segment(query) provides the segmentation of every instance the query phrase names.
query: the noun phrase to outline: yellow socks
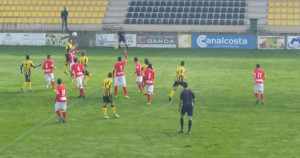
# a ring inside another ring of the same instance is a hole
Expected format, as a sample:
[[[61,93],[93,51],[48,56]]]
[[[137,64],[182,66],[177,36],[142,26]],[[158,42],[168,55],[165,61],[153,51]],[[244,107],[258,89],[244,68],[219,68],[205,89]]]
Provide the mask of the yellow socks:
[[[67,72],[68,67],[69,66],[65,65],[64,70],[64,72]]]
[[[105,107],[103,107],[103,115],[106,116],[107,116],[107,108]]]
[[[173,89],[170,94],[170,97],[174,97],[173,96],[175,92]]]
[[[29,88],[31,91],[32,87],[31,86],[31,82],[28,82]]]
[[[87,76],[84,80],[84,84],[85,83],[91,78]]]
[[[115,107],[111,107],[111,110],[114,116],[116,113]]]
[[[27,82],[24,82],[22,88],[25,89],[27,85]]]

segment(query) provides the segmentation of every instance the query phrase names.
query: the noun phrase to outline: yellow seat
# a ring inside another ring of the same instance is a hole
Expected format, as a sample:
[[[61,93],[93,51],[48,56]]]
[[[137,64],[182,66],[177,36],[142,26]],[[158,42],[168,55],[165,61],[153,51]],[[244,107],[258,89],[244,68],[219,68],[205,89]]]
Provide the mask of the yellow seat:
[[[85,5],[89,6],[90,5],[91,5],[90,1],[88,0],[89,1],[85,1]]]
[[[20,16],[19,12],[13,12],[13,16],[15,17],[19,17]]]
[[[269,7],[274,7],[274,2],[269,2]]]
[[[299,26],[300,22],[298,21],[294,21],[294,26]]]
[[[88,9],[88,11],[93,12],[94,10],[94,6],[90,6]]]
[[[293,13],[294,11],[294,9],[292,8],[288,8],[288,13]]]
[[[32,12],[31,15],[31,17],[37,17],[37,12]]]
[[[36,0],[31,0],[31,4],[34,5],[38,4],[37,3]],[[30,20],[29,19],[29,21],[30,21]]]
[[[7,17],[7,12],[2,12],[1,15],[1,17]]]
[[[91,12],[87,12],[86,15],[86,17],[90,18],[91,16],[92,18],[92,13]]]
[[[60,1],[55,1],[55,5],[59,6],[60,5]]]
[[[43,5],[43,1],[42,0],[38,0],[37,3],[37,5],[40,5],[38,6]]]
[[[285,19],[283,20],[287,19],[287,15],[286,14],[282,14],[281,17],[281,19]]]
[[[28,23],[34,23],[35,19],[36,18],[29,18]]]
[[[100,12],[101,9],[102,8],[97,6],[94,8],[95,12]]]
[[[13,15],[13,12],[7,12],[7,16],[10,17],[14,16]]]
[[[14,0],[13,3],[13,5],[19,5],[19,1],[18,0]]]
[[[74,2],[73,0],[73,5],[75,5],[75,6],[79,4],[79,2],[75,0]],[[76,22],[77,24],[77,19]]]
[[[93,6],[97,5],[97,2],[95,1],[91,1],[91,6]]]
[[[20,12],[20,17],[25,17],[25,12]]]
[[[7,3],[7,0],[2,0],[2,5],[7,5],[8,1]]]
[[[53,23],[53,19],[51,18],[47,18],[47,22],[48,24],[52,24]]]
[[[282,8],[281,11],[281,13],[287,13],[287,8]]]
[[[41,18],[41,23],[46,23],[47,22],[47,18]]]
[[[24,11],[28,11],[28,6],[23,6],[22,9]]]
[[[274,25],[278,25],[276,26],[280,25],[280,20],[275,20]]]
[[[82,7],[81,6],[77,6],[77,11],[82,11]]]
[[[75,6],[71,6],[70,9],[70,11],[76,11],[76,7]]]
[[[275,2],[275,6],[277,7],[281,7],[281,2]]]
[[[101,11],[104,12],[106,11],[106,7],[101,7]]]
[[[46,11],[46,6],[41,6],[40,9],[42,11]]]
[[[47,6],[46,9],[46,11],[52,11],[52,6]]]
[[[59,23],[59,19],[58,18],[54,18],[53,21],[53,23]]]
[[[287,7],[287,2],[282,2],[281,5],[281,7]]]
[[[93,24],[97,23],[96,22],[96,20],[94,19],[90,19],[90,23]]]
[[[19,5],[25,5],[25,1],[24,0],[20,0]]]
[[[28,23],[29,19],[28,21],[28,18],[23,18],[22,21],[22,23]]]
[[[76,18],[72,18],[72,21],[70,21],[74,24],[77,24],[77,19]]]
[[[27,5],[31,5],[31,1],[27,0],[25,0],[25,4]],[[24,19],[23,20],[24,22]],[[28,19],[27,20],[28,22]]]
[[[104,17],[104,13],[99,13],[99,16],[97,17],[102,17],[100,18]]]
[[[284,20],[281,20],[281,24],[282,26],[286,26],[287,24],[288,23]]]
[[[80,17],[84,18],[85,16],[86,18],[86,14],[87,13],[84,12],[80,13]]]
[[[67,2],[64,0],[62,0],[61,3],[61,5],[65,5],[63,6],[67,5]]]
[[[64,6],[58,6],[58,10],[61,11],[64,9]]]
[[[10,18],[5,18],[4,23],[10,23]]]
[[[36,11],[40,11],[40,6],[35,6],[34,9]]]
[[[98,24],[102,24],[102,19],[97,19],[96,22]]]
[[[294,5],[294,3],[292,2],[288,2],[288,7],[293,7]]]
[[[16,18],[11,18],[10,21],[10,23],[16,23]]]
[[[34,24],[35,23],[40,23],[41,22],[40,18],[35,18]]]
[[[77,20],[78,25],[79,24],[83,24],[83,19],[79,18]]]
[[[292,14],[288,14],[288,19],[291,19],[289,20],[294,19],[294,15]]]
[[[98,13],[97,12],[93,12],[92,15],[92,17],[96,17],[94,18],[98,17]]]
[[[0,18],[0,23],[4,23],[4,18]]]
[[[82,6],[84,5],[84,1],[79,1],[79,5]]]
[[[288,26],[293,26],[294,25],[294,21],[292,20],[288,20]]]
[[[299,8],[294,8],[294,12],[295,14],[299,14]]]
[[[48,4],[49,6],[49,1],[48,0],[44,0],[43,3],[43,5],[47,6]]]
[[[55,1],[51,0],[49,1],[49,5],[54,5],[55,3]]]
[[[22,20],[22,18],[17,18],[16,21],[17,19],[16,23],[23,23]]]
[[[295,20],[299,20],[300,18],[299,14],[295,14],[294,17]]]
[[[5,11],[10,11],[10,6],[5,6]]]
[[[17,11],[22,11],[22,6],[17,6]]]
[[[53,6],[52,9],[52,11],[58,11],[58,6]]]
[[[87,10],[88,12],[88,7],[85,6],[81,9],[86,12]]]
[[[26,12],[25,17],[31,17],[31,12]]]
[[[75,12],[74,15],[74,17],[79,17],[80,16],[79,12]]]
[[[50,13],[48,12],[44,12],[44,17],[49,17],[50,15]]]
[[[87,18],[84,19],[84,24],[89,24],[90,22],[91,21]]]
[[[102,5],[102,1],[100,1],[98,0],[97,3],[98,6],[101,6]]]
[[[294,7],[299,7],[299,5],[300,7],[299,2],[294,2]]]
[[[68,6],[71,6],[72,5],[72,1],[68,0],[67,3]]]
[[[50,17],[55,17],[56,16],[55,12],[50,12]]]
[[[30,11],[34,11],[34,7],[33,6],[29,6],[28,10]]]
[[[279,8],[275,8],[275,13],[280,13],[281,11],[281,9]]]
[[[280,19],[281,18],[280,14],[275,14],[275,19]]]
[[[74,15],[74,13],[73,12],[69,12],[68,15],[68,17],[73,17]]]
[[[56,12],[56,17],[61,17],[61,13],[60,12]]]
[[[270,26],[274,25],[274,21],[272,20],[268,20],[268,25],[272,25]]]
[[[5,7],[4,6],[0,6],[0,11],[4,11],[5,9]]]
[[[8,5],[13,5],[13,1],[12,0],[8,0]]]
[[[10,10],[12,11],[16,11],[16,6],[11,6]]]
[[[108,1],[103,1],[103,5],[106,6],[108,5]],[[102,22],[101,21],[101,23],[102,23]]]

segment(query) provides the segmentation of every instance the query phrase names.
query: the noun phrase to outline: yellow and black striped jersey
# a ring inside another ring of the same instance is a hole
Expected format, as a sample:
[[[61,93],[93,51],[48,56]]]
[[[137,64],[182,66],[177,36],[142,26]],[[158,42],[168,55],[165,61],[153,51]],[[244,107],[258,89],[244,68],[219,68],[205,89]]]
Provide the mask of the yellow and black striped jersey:
[[[103,82],[103,87],[104,89],[103,96],[111,96],[111,87],[113,80],[112,82],[112,78],[105,78]]]
[[[29,75],[30,73],[30,68],[34,66],[33,62],[30,60],[24,60],[22,63],[22,67],[25,75]]]
[[[68,42],[66,45],[66,50],[67,52],[68,48],[75,50],[76,48],[76,46],[72,46],[72,44]]]
[[[178,68],[177,66],[176,73],[176,77],[175,81],[179,82],[183,82],[185,69],[184,68],[183,66],[179,66]]]
[[[86,56],[82,56],[79,60],[79,63],[83,65],[85,67],[86,66],[88,62],[88,58]]]
[[[144,62],[144,64],[142,64],[142,72],[143,72],[147,69],[148,65],[147,66]]]

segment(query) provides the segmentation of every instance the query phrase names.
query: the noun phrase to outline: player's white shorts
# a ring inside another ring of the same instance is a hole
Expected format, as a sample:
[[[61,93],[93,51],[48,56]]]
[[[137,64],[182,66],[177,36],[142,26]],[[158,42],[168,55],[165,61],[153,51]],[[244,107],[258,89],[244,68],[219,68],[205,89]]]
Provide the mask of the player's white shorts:
[[[72,70],[72,66],[76,63],[73,62],[71,63],[70,64],[70,70]]]
[[[153,85],[146,85],[146,89],[148,93],[153,93]]]
[[[125,87],[126,85],[126,83],[125,76],[121,76],[119,77],[115,77],[115,83],[114,81],[115,86],[123,85],[121,86]]]
[[[84,76],[79,76],[81,77],[76,77],[76,80],[79,87],[80,89],[82,86],[82,84]]]
[[[259,91],[262,92],[264,91],[264,87],[263,84],[255,84],[254,89],[255,93]]]
[[[49,74],[45,74],[46,80],[46,82],[49,82],[54,81],[54,74],[52,73],[47,73]]]
[[[55,105],[55,111],[60,110],[58,109],[66,110],[67,108],[67,102],[56,102]]]
[[[136,82],[138,83],[142,83],[143,77],[142,76],[138,76],[137,78],[136,76]]]

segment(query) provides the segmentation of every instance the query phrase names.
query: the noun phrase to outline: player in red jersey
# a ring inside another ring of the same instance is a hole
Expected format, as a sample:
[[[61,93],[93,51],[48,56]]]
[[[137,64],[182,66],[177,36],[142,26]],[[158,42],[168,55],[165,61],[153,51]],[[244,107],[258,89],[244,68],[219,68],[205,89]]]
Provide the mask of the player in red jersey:
[[[152,64],[150,63],[149,62],[148,67],[144,72],[145,83],[147,91],[147,96],[148,100],[147,104],[150,104],[151,98],[151,96],[153,92],[153,87],[154,83],[153,80],[155,77],[155,73],[152,67]]]
[[[113,73],[113,77],[115,77],[115,97],[117,97],[118,86],[121,85],[123,86],[123,90],[126,98],[130,98],[127,95],[126,81],[125,78],[125,66],[127,62],[128,58],[126,51],[126,49],[124,49],[125,59],[123,62],[121,57],[118,57],[118,61],[114,66]]]
[[[136,70],[134,74],[136,77],[136,83],[138,86],[140,90],[141,93],[144,87],[142,74],[141,65],[138,61],[138,58],[136,57],[135,56],[134,60],[136,68]]]
[[[79,87],[80,94],[79,97],[85,98],[84,90],[82,84],[83,86],[83,80],[85,72],[85,70],[83,66],[83,64],[82,66],[79,62],[78,64],[78,60],[76,57],[74,60],[74,63],[71,68],[72,73],[75,73],[77,83]]]
[[[256,68],[253,72],[254,77],[254,81],[255,85],[254,88],[256,100],[256,104],[258,104],[259,100],[259,96],[258,91],[260,91],[261,97],[261,101],[263,105],[264,103],[264,88],[263,84],[266,77],[266,76],[265,72],[261,69],[260,68],[260,64],[256,64]]]
[[[55,91],[55,85],[54,78],[53,69],[56,69],[55,65],[54,67],[54,63],[51,59],[51,56],[49,55],[47,55],[47,59],[43,64],[44,73],[46,78],[46,85],[47,89],[50,83],[51,80],[52,84],[53,91]]]
[[[74,73],[72,73],[71,69],[73,64],[75,64],[74,59],[76,58],[76,54],[78,53],[82,53],[86,51],[84,50],[79,50],[79,51],[68,48],[67,50],[68,54],[67,53],[69,64],[70,64],[70,68],[72,81],[73,82],[74,77]]]
[[[58,85],[56,91],[56,97],[54,103],[55,101],[55,111],[57,115],[59,118],[57,122],[61,122],[61,120],[63,124],[64,123],[66,122],[66,115],[67,103],[66,92],[67,94],[66,87],[62,85],[62,80],[60,79],[58,79],[57,82]],[[61,109],[63,114],[63,118],[62,118],[59,110]]]

